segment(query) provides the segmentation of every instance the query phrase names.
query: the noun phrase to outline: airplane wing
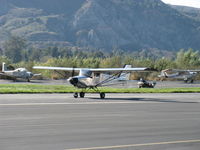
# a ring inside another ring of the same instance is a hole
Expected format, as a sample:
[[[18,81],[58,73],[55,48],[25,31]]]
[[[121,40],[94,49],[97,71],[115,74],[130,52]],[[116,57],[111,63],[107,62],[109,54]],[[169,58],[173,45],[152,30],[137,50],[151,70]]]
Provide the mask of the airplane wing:
[[[4,76],[5,74],[4,73],[0,73],[0,76]]]
[[[4,73],[0,73],[0,76],[9,76]]]
[[[188,73],[190,71],[184,70],[176,69],[172,69],[167,71],[165,71],[170,73],[171,71],[172,74],[179,75],[183,75]]]
[[[91,70],[89,71],[96,72],[130,72],[145,71],[153,71],[153,69],[149,68],[92,68],[88,70]]]
[[[155,69],[149,68],[74,68],[58,67],[54,67],[38,66],[34,66],[33,69],[40,69],[53,70],[68,71],[73,71],[88,70],[94,72],[104,73],[107,72],[130,72],[145,71],[156,71]]]
[[[36,76],[41,76],[41,73],[37,74],[33,74],[34,78]]]
[[[188,70],[187,71],[191,72],[195,72],[200,73],[200,70]],[[186,70],[185,70],[185,71],[186,71]]]
[[[162,71],[168,72],[166,71],[180,72],[178,73],[191,72],[195,72],[200,73],[200,70],[188,70],[174,69],[167,69]]]
[[[15,78],[15,76],[9,75],[4,73],[0,73],[0,76],[8,77],[13,78]]]
[[[60,67],[53,67],[39,66],[34,66],[33,69],[39,69],[50,70],[54,70],[67,71],[79,71],[82,69],[80,68],[74,68]]]

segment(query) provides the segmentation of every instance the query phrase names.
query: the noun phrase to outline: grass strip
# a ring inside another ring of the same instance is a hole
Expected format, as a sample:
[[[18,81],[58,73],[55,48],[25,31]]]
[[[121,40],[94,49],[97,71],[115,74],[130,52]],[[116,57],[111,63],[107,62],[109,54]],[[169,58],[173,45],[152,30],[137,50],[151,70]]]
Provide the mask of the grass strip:
[[[23,84],[0,84],[0,94],[8,94],[27,93],[67,93],[80,92],[81,90],[82,89],[78,89],[71,86],[61,85],[41,85]],[[154,88],[118,88],[104,87],[98,89],[102,92],[109,93],[200,93],[200,87],[181,88],[160,88],[162,89]],[[87,90],[88,93],[92,92],[90,93],[96,92],[92,90]]]

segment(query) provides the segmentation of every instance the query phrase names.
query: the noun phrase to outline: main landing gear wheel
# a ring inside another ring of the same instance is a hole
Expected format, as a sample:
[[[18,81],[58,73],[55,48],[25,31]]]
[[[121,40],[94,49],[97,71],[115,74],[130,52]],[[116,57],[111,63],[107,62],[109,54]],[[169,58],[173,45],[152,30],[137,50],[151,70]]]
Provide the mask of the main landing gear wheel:
[[[105,98],[105,93],[100,93],[100,98],[103,99]]]
[[[74,93],[73,97],[74,95],[74,98],[78,98],[78,93]]]
[[[84,98],[85,94],[84,92],[80,92],[80,97],[83,98]]]

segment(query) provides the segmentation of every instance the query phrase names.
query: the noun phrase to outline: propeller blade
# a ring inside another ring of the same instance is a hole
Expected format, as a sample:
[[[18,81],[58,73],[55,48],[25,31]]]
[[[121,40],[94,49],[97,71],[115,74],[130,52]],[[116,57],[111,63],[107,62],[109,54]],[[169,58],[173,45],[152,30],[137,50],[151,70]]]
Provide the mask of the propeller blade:
[[[75,74],[75,72],[74,67],[73,65],[72,76],[72,78]]]

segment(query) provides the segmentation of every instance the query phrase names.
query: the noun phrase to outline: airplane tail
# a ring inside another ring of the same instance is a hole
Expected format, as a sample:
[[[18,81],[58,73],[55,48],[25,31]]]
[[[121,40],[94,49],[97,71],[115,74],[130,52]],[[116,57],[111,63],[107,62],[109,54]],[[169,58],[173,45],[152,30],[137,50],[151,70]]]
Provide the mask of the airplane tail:
[[[168,78],[168,75],[166,71],[163,71],[162,73],[165,78]]]
[[[124,81],[129,80],[130,77],[130,73],[124,73],[122,72],[119,76],[118,80],[120,81]],[[131,68],[133,66],[129,65],[125,65],[124,68]]]
[[[167,70],[162,70],[160,75],[157,76],[159,77],[163,77],[168,78],[170,76],[167,74]]]
[[[2,72],[5,72],[7,69],[7,67],[4,61],[2,64]]]

